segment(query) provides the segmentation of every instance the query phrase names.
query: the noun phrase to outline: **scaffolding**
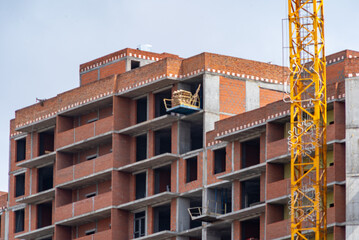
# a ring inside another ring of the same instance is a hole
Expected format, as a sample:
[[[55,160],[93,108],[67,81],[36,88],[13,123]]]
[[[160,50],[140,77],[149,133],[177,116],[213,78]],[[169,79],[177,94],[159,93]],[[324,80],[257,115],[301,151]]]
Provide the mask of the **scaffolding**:
[[[174,91],[172,95],[172,99],[163,99],[165,107],[167,112],[171,112],[183,114],[190,114],[200,110],[200,100],[199,93],[201,85],[199,83],[199,85],[194,95],[189,91],[187,91],[182,89]]]

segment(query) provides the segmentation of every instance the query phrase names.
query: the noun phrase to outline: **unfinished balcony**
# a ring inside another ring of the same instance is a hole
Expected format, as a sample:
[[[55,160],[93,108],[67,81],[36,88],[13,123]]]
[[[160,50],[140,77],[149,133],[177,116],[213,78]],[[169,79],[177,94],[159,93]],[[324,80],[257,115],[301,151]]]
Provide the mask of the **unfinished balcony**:
[[[266,127],[266,123],[264,122],[257,122],[257,123],[244,129],[239,129],[229,132],[226,133],[222,135],[215,137],[215,140],[225,141],[232,142],[238,140],[242,140],[259,136],[260,135],[265,131]]]
[[[89,185],[96,182],[111,179],[111,173],[113,169],[112,167],[113,153],[108,153],[98,157],[94,159],[85,161],[78,164],[72,165],[62,169],[56,171],[56,187],[67,189],[72,189],[77,188],[84,185]]]
[[[259,204],[254,204],[250,206],[233,212],[219,216],[216,218],[219,220],[234,220],[243,221],[249,219],[257,218],[258,217],[265,212],[265,203],[257,203]]]
[[[103,231],[97,232],[93,234],[81,237],[75,238],[73,239],[76,240],[100,240],[109,239],[112,234],[112,230],[105,230]]]
[[[82,126],[74,128],[58,133],[57,140],[57,151],[69,153],[76,152],[80,151],[84,149],[93,147],[101,143],[108,142],[112,142],[113,124],[113,115],[105,118],[92,122],[86,124]]]
[[[29,231],[25,233],[21,234],[15,236],[16,239],[30,240],[37,239],[52,239],[52,237],[54,233],[55,226],[54,225],[50,225],[45,227]]]
[[[55,221],[56,225],[69,226],[75,226],[79,224],[83,224],[93,222],[96,220],[105,218],[110,217],[111,213],[111,209],[113,208],[112,203],[112,192],[107,192],[89,198],[61,206],[55,209]]]

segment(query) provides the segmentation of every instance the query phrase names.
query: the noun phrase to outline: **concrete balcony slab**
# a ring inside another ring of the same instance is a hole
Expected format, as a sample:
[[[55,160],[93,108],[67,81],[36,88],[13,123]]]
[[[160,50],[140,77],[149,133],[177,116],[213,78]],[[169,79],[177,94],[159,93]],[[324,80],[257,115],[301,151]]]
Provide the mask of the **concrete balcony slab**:
[[[55,196],[55,190],[56,189],[53,188],[40,192],[24,197],[16,200],[16,202],[20,203],[33,204],[39,204],[53,200]]]
[[[265,203],[260,203],[260,204],[252,206],[247,208],[241,209],[237,211],[222,215],[217,217],[217,219],[222,220],[238,220],[243,221],[247,219],[251,219],[252,218],[257,217],[263,213],[264,211],[265,213]]]
[[[22,239],[27,240],[36,239],[44,237],[49,237],[53,235],[55,226],[54,225],[50,225],[42,228],[31,231],[21,234],[15,236],[16,239]]]
[[[176,121],[179,119],[179,116],[173,115],[165,115],[143,122],[137,124],[120,130],[118,133],[132,136],[139,135],[146,132],[151,129],[152,130],[158,129],[167,126]]]
[[[242,169],[223,175],[219,176],[218,178],[222,180],[230,180],[228,181],[237,180],[243,181],[245,180],[260,176],[262,174],[261,173],[266,171],[266,163],[261,163]]]
[[[252,138],[252,137],[260,135],[261,133],[265,131],[266,125],[265,123],[262,123],[257,125],[240,130],[234,131],[230,133],[225,134],[220,136],[215,137],[215,140],[225,141],[229,141],[227,142],[238,140]]]
[[[159,89],[167,87],[180,81],[176,78],[170,77],[165,77],[163,78],[157,79],[157,80],[142,84],[127,90],[122,91],[122,92],[117,94],[117,96],[132,98],[134,98],[156,90]]]
[[[191,237],[197,238],[201,238],[202,236],[202,231],[203,227],[201,226],[199,227],[194,228],[186,230],[185,230],[179,233],[178,236]]]
[[[132,239],[135,240],[157,240],[168,239],[177,236],[177,232],[165,230],[166,231],[163,231],[155,233],[145,236],[138,238]]]
[[[119,171],[131,173],[158,166],[168,163],[170,163],[178,159],[180,157],[176,154],[169,153],[165,153],[154,157],[143,160],[130,164],[126,165],[122,167],[118,168]]]
[[[79,224],[83,225],[84,224],[93,222],[100,219],[106,218],[111,216],[111,209],[115,207],[112,206],[111,206],[104,208],[100,209],[90,212],[63,220],[55,223],[56,225],[69,226],[75,226]]]
[[[169,192],[163,192],[158,194],[147,197],[133,201],[119,205],[118,208],[122,210],[126,210],[131,211],[144,207],[151,205],[153,205],[168,201],[178,196],[178,194],[177,193]]]
[[[60,184],[56,185],[56,187],[66,189],[74,189],[88,185],[90,185],[99,181],[104,181],[110,179],[111,179],[111,175],[113,170],[115,169],[111,168],[103,171],[102,171],[92,174],[73,180]]]
[[[50,164],[54,162],[56,158],[56,152],[50,152],[52,153],[45,154],[28,160],[19,162],[19,163],[15,166],[20,167],[32,168],[47,164]]]
[[[110,142],[112,139],[112,135],[114,131],[110,131],[105,133],[97,135],[98,136],[91,137],[81,141],[67,145],[57,149],[57,151],[61,152],[65,152],[72,153],[78,152],[83,150],[89,148],[96,146],[101,143],[103,143]]]
[[[27,132],[31,132],[36,131],[54,126],[55,126],[56,122],[56,115],[52,116],[52,117],[42,120],[29,124],[19,127],[15,129],[16,131]]]

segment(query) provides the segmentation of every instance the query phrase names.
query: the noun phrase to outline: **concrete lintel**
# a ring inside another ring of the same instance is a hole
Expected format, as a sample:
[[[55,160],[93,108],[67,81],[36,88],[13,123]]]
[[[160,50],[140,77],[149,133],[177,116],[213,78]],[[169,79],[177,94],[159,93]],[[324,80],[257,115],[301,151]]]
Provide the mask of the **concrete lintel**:
[[[260,203],[262,204],[255,205],[251,207],[245,208],[237,211],[222,215],[217,217],[217,219],[222,220],[239,220],[241,221],[256,217],[260,215],[261,213],[265,212],[265,208],[266,204],[264,203]]]
[[[49,118],[32,123],[21,127],[16,128],[15,131],[28,132],[38,131],[38,130],[46,128],[53,126],[55,126],[56,122],[56,115],[53,116]]]
[[[246,139],[252,136],[260,135],[261,133],[265,131],[266,125],[266,123],[261,123],[248,128],[247,128],[232,132],[221,136],[215,137],[215,140],[228,141],[232,141],[237,140]]]
[[[155,233],[145,236],[139,238],[135,238],[135,240],[159,240],[171,238],[177,236],[177,232],[166,230],[164,231],[163,231]]]
[[[56,186],[57,188],[68,189],[73,189],[94,183],[101,180],[106,180],[111,178],[111,174],[113,170],[116,170],[114,168],[110,168],[99,172],[85,176],[84,177],[69,181],[70,182],[63,183]]]
[[[165,153],[143,160],[118,168],[118,171],[127,172],[131,173],[140,171],[146,169],[172,162],[178,159],[180,155],[169,153]]]
[[[242,169],[223,175],[219,176],[218,179],[227,180],[238,180],[242,181],[245,180],[259,176],[262,172],[266,171],[266,162],[258,164]]]
[[[132,136],[139,135],[146,132],[151,129],[158,129],[166,126],[171,124],[179,119],[179,116],[171,115],[166,115],[162,116],[143,122],[137,124],[123,129],[119,131],[118,132],[118,133]]]
[[[42,228],[31,231],[21,234],[15,236],[15,238],[19,239],[23,239],[27,240],[36,239],[42,237],[48,236],[49,235],[53,235],[55,226],[54,225],[50,225]]]
[[[87,213],[70,218],[60,221],[59,221],[55,223],[56,225],[71,226],[75,226],[79,224],[84,224],[93,222],[99,219],[102,219],[110,216],[111,214],[111,209],[115,208],[114,206],[110,206],[98,210]]]
[[[80,141],[79,141],[57,149],[57,151],[62,152],[77,152],[87,148],[89,148],[103,142],[107,140],[109,141],[112,140],[112,135],[114,132],[115,131],[110,131],[105,133]]]
[[[38,166],[43,165],[47,163],[53,163],[55,160],[56,156],[56,152],[50,152],[52,153],[42,155],[42,156],[35,157],[35,158],[24,161],[19,162],[16,166],[19,167],[33,168]]]
[[[53,188],[37,193],[33,194],[29,196],[24,197],[16,200],[16,202],[20,203],[33,204],[39,204],[45,202],[51,201],[55,196],[55,189]]]
[[[126,210],[131,211],[141,208],[151,205],[153,205],[170,200],[173,198],[177,197],[178,195],[177,193],[169,192],[163,192],[158,194],[147,197],[133,201],[119,205],[118,208],[122,210]]]

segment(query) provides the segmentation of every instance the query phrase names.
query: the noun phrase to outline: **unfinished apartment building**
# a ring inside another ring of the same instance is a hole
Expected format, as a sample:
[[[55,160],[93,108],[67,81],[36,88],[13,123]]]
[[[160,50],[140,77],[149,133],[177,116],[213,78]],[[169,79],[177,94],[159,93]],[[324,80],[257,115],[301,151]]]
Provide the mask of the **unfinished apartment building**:
[[[9,190],[9,226],[7,239],[75,239],[80,240],[101,239],[173,239],[181,240],[272,239],[289,239],[290,230],[288,207],[290,183],[288,169],[290,158],[287,141],[289,114],[289,105],[283,102],[287,69],[279,66],[209,53],[204,53],[185,59],[166,53],[159,54],[135,49],[125,49],[80,65],[80,86],[49,99],[16,111],[15,119],[11,120]],[[352,223],[353,229],[357,221],[355,213],[351,219],[345,216],[346,205],[355,206],[345,202],[346,180],[350,174],[345,169],[346,160],[356,155],[345,154],[347,141],[345,131],[356,131],[354,123],[358,124],[358,116],[347,111],[345,106],[353,103],[355,94],[359,94],[354,70],[358,69],[357,52],[343,51],[329,57],[328,68],[329,123],[328,130],[328,212],[329,238],[340,239],[345,236],[346,224]],[[199,108],[191,112],[181,111],[167,112],[163,99],[171,99],[173,91],[184,90],[194,93],[198,88]],[[352,119],[353,130],[346,127],[348,119]]]

